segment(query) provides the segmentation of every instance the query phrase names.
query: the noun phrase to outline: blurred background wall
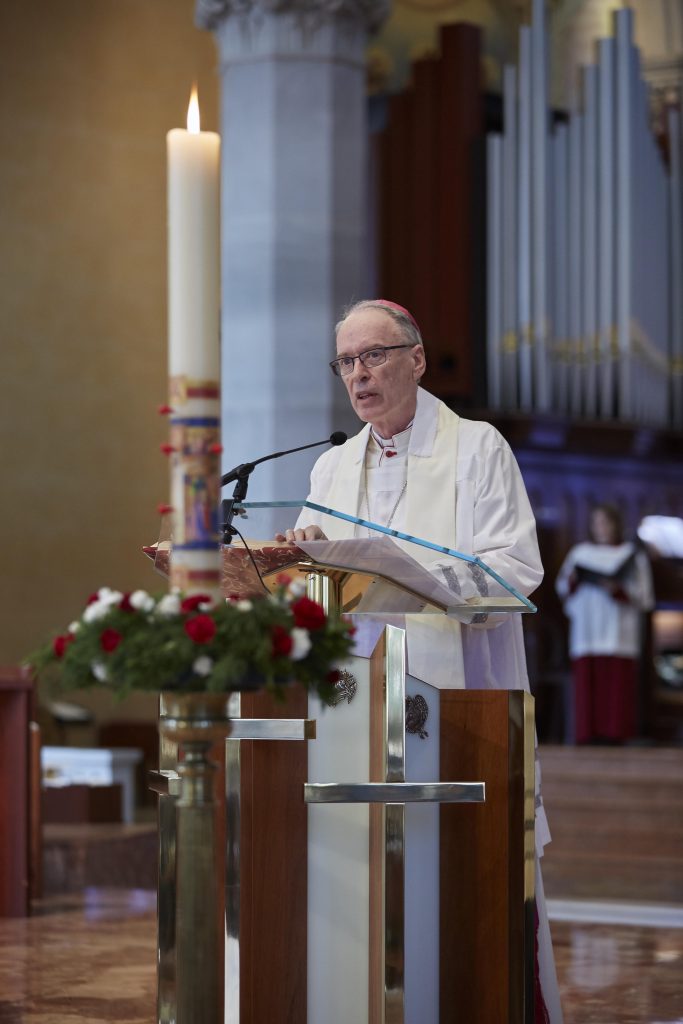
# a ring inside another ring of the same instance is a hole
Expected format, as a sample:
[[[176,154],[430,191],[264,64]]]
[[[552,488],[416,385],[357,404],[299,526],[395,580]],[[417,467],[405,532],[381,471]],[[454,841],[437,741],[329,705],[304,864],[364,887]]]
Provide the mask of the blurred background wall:
[[[158,447],[167,431],[156,410],[166,399],[166,131],[184,125],[191,84],[198,82],[204,128],[217,127],[216,54],[211,36],[193,28],[193,0],[38,0],[30,3],[6,3],[0,7],[0,206],[0,330],[2,529],[2,586],[0,596],[0,663],[16,663],[52,630],[76,617],[89,593],[105,584],[125,590],[163,587],[139,549],[156,539],[159,528],[158,503],[167,500],[167,467]],[[133,715],[137,701],[146,709],[149,701],[135,697],[125,713]]]

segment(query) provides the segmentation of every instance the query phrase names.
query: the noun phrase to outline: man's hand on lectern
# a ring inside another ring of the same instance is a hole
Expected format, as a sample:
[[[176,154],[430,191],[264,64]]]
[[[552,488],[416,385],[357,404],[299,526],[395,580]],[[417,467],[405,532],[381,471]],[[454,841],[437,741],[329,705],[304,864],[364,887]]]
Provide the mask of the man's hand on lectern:
[[[281,542],[286,542],[293,544],[304,541],[323,540],[328,539],[318,525],[312,525],[302,529],[288,529],[284,534],[280,533],[276,533],[275,540]]]

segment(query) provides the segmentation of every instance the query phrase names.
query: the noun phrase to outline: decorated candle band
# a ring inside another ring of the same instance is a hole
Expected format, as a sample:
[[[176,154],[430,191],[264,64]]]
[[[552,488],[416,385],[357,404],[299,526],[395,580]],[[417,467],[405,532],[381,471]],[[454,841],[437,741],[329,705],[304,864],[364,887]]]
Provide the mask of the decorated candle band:
[[[168,450],[171,455],[171,504],[173,508],[173,544],[170,571],[170,585],[185,591],[204,589],[216,592],[220,590],[220,540],[219,517],[220,483],[220,421],[217,413],[219,386],[216,381],[195,381],[184,378],[182,390],[177,386],[179,378],[172,378],[170,393],[173,414],[171,418]]]
[[[172,406],[183,404],[193,400],[207,400],[219,402],[220,398],[220,386],[218,381],[212,380],[193,380],[184,375],[171,376],[169,383],[169,401]]]
[[[170,576],[171,586],[185,592],[201,591],[214,592],[220,592],[221,586],[221,573],[219,569],[199,565],[187,564],[181,560],[185,553],[174,550],[172,559]]]

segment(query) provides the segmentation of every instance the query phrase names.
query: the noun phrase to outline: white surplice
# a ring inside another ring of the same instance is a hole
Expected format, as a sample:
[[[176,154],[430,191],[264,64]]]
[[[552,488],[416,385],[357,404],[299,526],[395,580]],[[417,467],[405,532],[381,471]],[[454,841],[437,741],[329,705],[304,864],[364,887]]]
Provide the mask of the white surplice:
[[[646,553],[631,543],[612,545],[583,542],[571,548],[564,561],[556,581],[556,589],[564,605],[564,610],[570,621],[569,652],[572,659],[588,656],[615,656],[636,659],[640,657],[642,645],[642,613],[654,607],[654,594],[650,564]],[[595,582],[584,582],[572,591],[570,581],[577,569],[587,569],[614,579],[622,588],[627,600],[617,601],[611,592]],[[628,570],[617,578],[616,573],[624,565]]]

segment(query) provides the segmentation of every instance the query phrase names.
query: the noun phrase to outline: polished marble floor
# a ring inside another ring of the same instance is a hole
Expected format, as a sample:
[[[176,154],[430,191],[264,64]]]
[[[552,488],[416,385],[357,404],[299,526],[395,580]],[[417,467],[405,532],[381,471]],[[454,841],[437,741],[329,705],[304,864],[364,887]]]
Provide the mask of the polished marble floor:
[[[565,1024],[683,1024],[683,751],[645,752],[577,751],[555,748],[541,751],[546,805],[555,838],[543,861]],[[155,893],[148,889],[92,887],[68,894],[52,895],[37,903],[31,918],[0,920],[0,1024],[151,1024],[155,1019]]]
[[[0,920],[0,1024],[151,1024],[155,1019],[155,928],[156,895],[151,891],[118,889],[104,890],[90,889],[78,895],[50,898],[37,904],[32,917]]]
[[[91,889],[82,894],[42,901],[31,918],[0,921],[0,1024],[152,1024],[155,1018],[155,894],[141,890]],[[585,922],[553,921],[552,930],[566,1024],[683,1024],[683,927],[665,927],[594,924]]]
[[[562,1002],[566,1024],[683,1024],[683,929],[558,922],[552,922],[551,927]]]

